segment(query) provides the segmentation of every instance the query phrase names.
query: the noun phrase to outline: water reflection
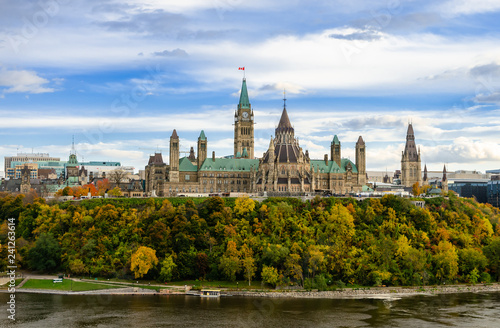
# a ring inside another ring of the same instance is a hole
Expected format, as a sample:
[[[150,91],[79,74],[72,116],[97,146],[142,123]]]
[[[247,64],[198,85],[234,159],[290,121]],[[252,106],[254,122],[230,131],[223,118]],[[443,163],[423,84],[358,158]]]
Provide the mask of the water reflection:
[[[228,297],[214,298],[203,298],[192,296],[164,295],[146,296],[96,295],[46,295],[17,293],[16,298],[17,313],[15,325],[28,328],[85,327],[190,327],[196,326],[211,327],[275,327],[279,328],[304,327],[400,327],[408,328],[419,327],[496,327],[500,316],[500,293],[464,294],[453,294],[434,296],[421,296],[385,299],[313,299]],[[8,294],[0,294],[0,301],[3,305],[8,299]],[[4,319],[0,320],[0,326],[7,326],[6,314]]]

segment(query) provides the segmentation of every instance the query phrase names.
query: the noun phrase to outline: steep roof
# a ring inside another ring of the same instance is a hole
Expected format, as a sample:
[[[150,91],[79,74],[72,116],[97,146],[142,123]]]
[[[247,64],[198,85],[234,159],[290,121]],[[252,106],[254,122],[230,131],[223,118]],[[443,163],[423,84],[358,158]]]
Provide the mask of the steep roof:
[[[340,143],[339,139],[338,139],[337,135],[334,135],[334,137],[331,144],[333,145],[336,144],[334,145],[339,145]]]
[[[155,153],[155,154],[150,156],[148,163],[148,165],[151,164],[164,164],[161,153]]]
[[[206,137],[204,131],[202,130],[199,137],[200,140],[206,140]]]
[[[248,95],[246,83],[246,79],[244,78],[242,83],[241,94],[240,92],[239,108],[244,108],[248,109],[250,108],[250,104]]]
[[[357,143],[357,144],[362,145],[366,144],[365,143],[362,137],[363,136],[359,136]]]
[[[174,129],[172,134],[171,137],[171,138],[176,139],[178,139],[179,138],[177,134],[176,129]]]
[[[251,159],[241,158],[237,159],[233,158],[216,158],[215,161],[211,158],[207,158],[203,163],[199,171],[215,171],[238,172],[249,172],[252,166],[254,170],[258,170],[259,160],[257,159]]]
[[[358,171],[356,165],[351,161],[348,159],[345,158],[341,159],[341,166],[339,167],[337,163],[334,161],[328,161],[328,165],[326,164],[324,160],[311,160],[311,168],[312,166],[315,172],[319,169],[320,174],[321,173],[345,173],[348,165],[350,164],[352,168],[352,173],[358,173]]]
[[[413,128],[411,122],[408,127],[406,139],[406,143],[404,152],[404,156],[408,158],[408,160],[413,161],[417,161],[418,159],[418,155],[417,148],[415,142],[415,138]]]
[[[184,172],[197,172],[197,166],[193,165],[189,158],[188,157],[184,157],[179,160],[179,171]]]

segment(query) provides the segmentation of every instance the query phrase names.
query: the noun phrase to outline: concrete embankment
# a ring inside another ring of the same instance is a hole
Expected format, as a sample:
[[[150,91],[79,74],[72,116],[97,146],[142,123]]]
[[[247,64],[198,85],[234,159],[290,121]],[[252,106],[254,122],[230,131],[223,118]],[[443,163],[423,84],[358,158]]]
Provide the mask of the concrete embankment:
[[[431,295],[473,292],[471,293],[490,292],[500,292],[500,284],[491,284],[489,285],[476,285],[432,286],[420,288],[418,287],[384,287],[362,288],[356,289],[346,288],[341,290],[331,291],[279,291],[259,292],[237,291],[227,292],[234,296],[267,297],[276,298],[330,298],[334,299],[347,298],[379,298],[384,299],[418,295]]]

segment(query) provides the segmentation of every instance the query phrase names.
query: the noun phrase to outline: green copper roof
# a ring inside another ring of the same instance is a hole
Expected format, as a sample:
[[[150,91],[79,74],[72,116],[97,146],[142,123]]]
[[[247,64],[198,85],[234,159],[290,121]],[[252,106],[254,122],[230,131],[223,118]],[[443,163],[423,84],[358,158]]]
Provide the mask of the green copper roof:
[[[252,166],[254,170],[258,169],[259,159],[246,159],[242,158],[238,159],[230,158],[216,158],[214,162],[211,158],[207,158],[203,163],[199,171],[218,171],[241,172],[249,172]]]
[[[243,81],[240,96],[239,104],[239,108],[245,108],[249,109],[250,107],[249,99],[247,89],[246,83],[246,79],[243,79]]]
[[[369,192],[374,191],[373,189],[365,185],[362,186],[362,191],[365,192]]]
[[[333,139],[332,144],[339,145],[340,143],[339,139],[338,138],[336,134]]]
[[[242,157],[246,158],[247,156],[248,158],[248,153],[246,147],[244,148],[243,149]]]
[[[78,161],[76,155],[74,154],[70,154],[69,159],[66,166],[73,167],[78,165]]]
[[[206,137],[204,131],[202,130],[199,137],[200,140],[206,140]]]
[[[348,159],[343,158],[342,160],[341,158],[341,167],[337,166],[339,165],[334,161],[328,161],[328,165],[326,165],[324,160],[311,160],[311,165],[313,168],[315,172],[319,169],[320,174],[321,173],[345,173],[348,163],[350,163],[352,168],[352,173],[358,173],[357,168],[354,163],[353,163]]]
[[[184,157],[179,160],[179,171],[186,172],[197,172],[197,166],[193,165],[190,160],[186,157]]]

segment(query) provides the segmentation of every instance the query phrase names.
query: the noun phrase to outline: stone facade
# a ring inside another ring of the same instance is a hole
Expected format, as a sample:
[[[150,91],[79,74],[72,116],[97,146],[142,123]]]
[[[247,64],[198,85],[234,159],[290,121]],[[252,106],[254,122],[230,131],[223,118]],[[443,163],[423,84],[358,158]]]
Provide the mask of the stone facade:
[[[405,149],[402,153],[401,166],[401,184],[406,187],[412,187],[415,183],[419,183],[420,187],[422,184],[422,178],[420,149],[417,150],[415,141],[415,137],[413,129],[412,124],[409,124],[407,132]]]
[[[179,138],[175,129],[170,138],[170,149],[169,164],[164,163],[161,153],[152,154],[145,169],[145,177],[146,194],[154,196],[172,196],[183,194],[266,193],[270,195],[291,195],[315,192],[321,193],[344,194],[361,191],[366,182],[366,156],[364,139],[360,136],[356,144],[356,163],[341,157],[341,145],[337,136],[333,137],[329,159],[327,154],[322,160],[309,159],[308,150],[304,152],[294,134],[294,129],[289,119],[285,104],[279,124],[275,131],[275,137],[271,138],[269,148],[261,159],[255,159],[254,154],[254,115],[249,101],[245,78],[243,80],[239,103],[234,116],[234,155],[217,159],[213,151],[211,158],[207,158],[208,141],[203,130],[198,139],[197,156],[192,149],[188,157],[179,158]]]

